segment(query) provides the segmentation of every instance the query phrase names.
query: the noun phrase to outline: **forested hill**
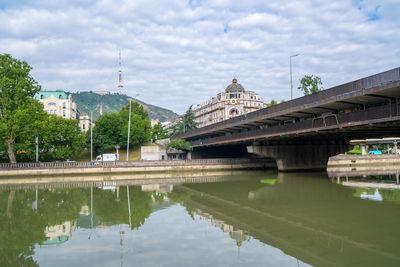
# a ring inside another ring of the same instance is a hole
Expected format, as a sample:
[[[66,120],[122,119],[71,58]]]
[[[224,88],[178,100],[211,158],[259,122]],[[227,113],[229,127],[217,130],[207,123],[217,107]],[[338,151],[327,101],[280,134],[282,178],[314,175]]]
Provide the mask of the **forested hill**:
[[[121,108],[129,103],[127,95],[115,93],[116,94],[111,94],[102,95],[91,92],[81,92],[79,93],[71,93],[73,101],[77,104],[77,108],[81,114],[85,114],[90,115],[90,111],[93,111],[93,117],[97,118],[100,114],[101,105],[103,114],[105,113],[118,112]],[[170,110],[156,106],[145,103],[136,99],[133,100],[143,105],[144,109],[148,111],[149,116],[151,120],[159,120],[160,122],[169,121],[174,121],[178,116],[177,114]]]

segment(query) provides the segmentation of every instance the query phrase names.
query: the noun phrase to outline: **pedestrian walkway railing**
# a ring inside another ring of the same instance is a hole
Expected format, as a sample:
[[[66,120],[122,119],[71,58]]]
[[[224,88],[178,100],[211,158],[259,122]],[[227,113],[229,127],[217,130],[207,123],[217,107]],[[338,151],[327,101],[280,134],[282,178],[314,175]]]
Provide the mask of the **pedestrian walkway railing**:
[[[111,161],[77,162],[51,162],[29,163],[0,163],[0,170],[19,169],[40,169],[73,168],[88,168],[111,167],[155,167],[178,166],[206,165],[233,164],[239,164],[263,162],[266,159],[252,158],[237,158],[233,159],[229,158],[221,158],[217,159],[203,159],[181,160],[170,160],[152,161],[148,160],[136,161]]]

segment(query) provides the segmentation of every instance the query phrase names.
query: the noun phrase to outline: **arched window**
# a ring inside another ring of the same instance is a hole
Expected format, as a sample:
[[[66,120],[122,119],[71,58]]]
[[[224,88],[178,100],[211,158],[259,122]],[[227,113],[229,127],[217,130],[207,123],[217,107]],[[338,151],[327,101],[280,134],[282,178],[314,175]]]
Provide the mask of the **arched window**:
[[[42,95],[41,94],[40,99],[44,99],[44,95]]]
[[[63,98],[61,94],[59,95],[59,99],[62,99]]]

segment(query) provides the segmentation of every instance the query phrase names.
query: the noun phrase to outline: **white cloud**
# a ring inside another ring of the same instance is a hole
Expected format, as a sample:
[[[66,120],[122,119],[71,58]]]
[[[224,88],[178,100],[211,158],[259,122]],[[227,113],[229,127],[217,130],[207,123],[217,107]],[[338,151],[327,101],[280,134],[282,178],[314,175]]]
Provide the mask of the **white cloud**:
[[[33,75],[46,89],[85,90],[107,89],[117,92],[118,48],[122,51],[124,91],[132,95],[140,92],[140,99],[149,103],[169,108],[182,114],[190,104],[196,104],[206,100],[224,89],[235,74],[246,89],[257,91],[266,101],[290,98],[289,69],[289,54],[300,53],[299,57],[293,58],[293,80],[295,89],[299,80],[304,74],[316,74],[321,76],[326,88],[399,66],[400,58],[400,25],[398,1],[393,0],[380,2],[364,1],[273,1],[250,0],[241,2],[224,0],[214,1],[124,1],[47,1],[21,2],[0,8],[0,51],[28,61],[33,68]],[[297,89],[294,96],[301,96]]]

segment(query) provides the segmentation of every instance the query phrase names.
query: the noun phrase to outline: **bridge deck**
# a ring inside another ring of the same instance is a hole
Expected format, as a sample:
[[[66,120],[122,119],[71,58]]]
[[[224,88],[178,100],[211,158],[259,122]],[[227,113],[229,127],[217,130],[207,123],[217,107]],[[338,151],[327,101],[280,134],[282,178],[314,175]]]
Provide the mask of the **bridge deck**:
[[[391,70],[341,85],[310,95],[298,98],[287,102],[246,114],[221,122],[187,132],[175,137],[187,139],[195,146],[201,146],[250,140],[254,140],[260,137],[267,138],[291,134],[297,134],[334,129],[340,129],[344,127],[387,122],[399,119],[400,77],[400,67]]]

